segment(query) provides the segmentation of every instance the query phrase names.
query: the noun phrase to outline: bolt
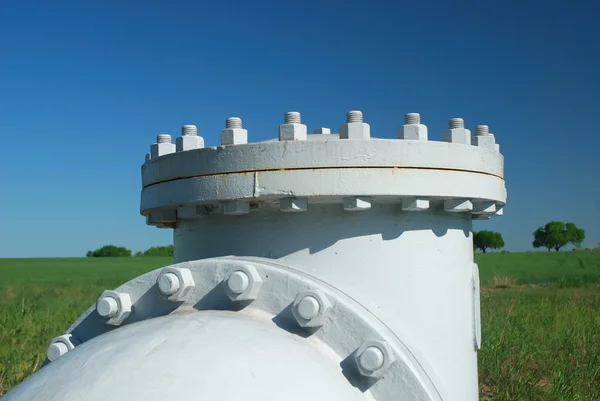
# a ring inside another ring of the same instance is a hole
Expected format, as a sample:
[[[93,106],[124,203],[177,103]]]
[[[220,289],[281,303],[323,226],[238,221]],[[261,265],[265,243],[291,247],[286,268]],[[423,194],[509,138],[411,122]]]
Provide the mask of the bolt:
[[[448,128],[451,129],[464,128],[464,120],[461,118],[453,118],[448,121]]]
[[[184,302],[187,298],[188,293],[196,286],[190,269],[179,267],[168,266],[163,268],[157,279],[157,285],[162,295],[172,302]]]
[[[354,355],[356,365],[360,373],[364,376],[378,379],[384,376],[384,375],[391,365],[395,360],[394,354],[390,347],[386,342],[377,340],[367,340],[358,348]]]
[[[55,342],[50,344],[47,350],[47,357],[50,362],[54,361],[60,357],[66,354],[69,350],[68,346],[65,343],[61,342]]]
[[[197,136],[197,127],[194,125],[186,125],[182,126],[182,136]]]
[[[127,293],[123,293],[114,291],[106,290],[102,294],[96,303],[96,310],[100,316],[107,319],[106,324],[117,326],[121,325],[125,319],[129,316],[132,311],[132,303],[130,295]]]
[[[247,274],[242,271],[236,271],[231,274],[226,283],[228,288],[232,293],[236,294],[240,294],[244,292],[248,288],[249,284],[249,278]]]
[[[252,301],[256,299],[260,291],[263,282],[261,277],[257,270],[254,266],[245,264],[243,265],[237,265],[232,267],[224,278],[224,286],[226,294],[231,300],[236,302],[243,301]]]
[[[238,117],[231,117],[226,119],[226,128],[242,128],[242,120]]]
[[[363,115],[361,111],[348,111],[346,117],[346,123],[350,123],[357,122],[362,123],[363,121]]]
[[[489,133],[489,127],[486,125],[478,125],[476,126],[475,127],[475,132],[477,136],[481,136],[488,135]]]
[[[421,119],[420,118],[420,114],[418,113],[406,113],[404,117],[404,124],[420,124]]]
[[[286,112],[284,116],[284,123],[287,124],[300,124],[301,122],[301,116],[299,112]]]
[[[373,372],[382,367],[385,361],[385,358],[382,351],[378,348],[374,346],[370,346],[363,351],[360,355],[358,360],[362,369],[369,372]]]
[[[160,276],[158,281],[158,285],[160,292],[164,295],[169,296],[175,294],[179,290],[180,286],[180,281],[178,277],[173,273],[165,273]]]
[[[157,143],[171,143],[171,135],[167,134],[159,134],[157,137]]]
[[[310,290],[299,293],[292,304],[292,313],[298,324],[304,328],[317,328],[323,325],[330,309],[331,309],[332,305],[331,303],[323,292],[319,290]]]
[[[100,316],[107,318],[112,318],[116,316],[118,312],[119,307],[116,299],[109,296],[107,296],[100,299],[97,304],[97,310]]]
[[[312,296],[306,296],[301,299],[297,306],[297,310],[299,315],[304,319],[309,320],[315,318],[319,313],[320,309],[320,305],[317,299]]]

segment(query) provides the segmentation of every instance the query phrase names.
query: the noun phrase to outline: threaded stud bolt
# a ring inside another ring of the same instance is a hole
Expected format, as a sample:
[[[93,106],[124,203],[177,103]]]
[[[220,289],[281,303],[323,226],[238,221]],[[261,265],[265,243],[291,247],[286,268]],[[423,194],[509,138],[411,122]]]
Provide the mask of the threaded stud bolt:
[[[230,291],[235,294],[242,294],[248,288],[249,284],[249,277],[245,272],[241,271],[236,271],[231,274],[226,283],[227,286]]]
[[[352,123],[357,122],[362,123],[363,121],[363,115],[361,111],[348,111],[346,117],[346,123]]]
[[[489,127],[486,125],[479,125],[475,126],[475,132],[477,136],[480,136],[489,135]]]
[[[284,116],[284,123],[287,124],[300,124],[301,122],[301,116],[299,112],[286,112]]]
[[[178,277],[173,273],[165,273],[159,277],[158,284],[159,289],[161,293],[167,296],[170,296],[174,294],[179,290],[180,286],[180,281]]]
[[[318,301],[315,297],[311,296],[307,296],[302,298],[296,307],[298,315],[299,315],[304,319],[309,320],[313,319],[318,316],[320,309],[320,305]]]
[[[378,348],[374,346],[370,346],[363,351],[360,355],[358,361],[362,369],[368,372],[373,372],[379,369],[384,365],[385,359],[383,352]]]
[[[118,303],[113,297],[107,296],[99,300],[97,304],[97,310],[99,315],[105,318],[112,318],[116,316],[118,312]]]
[[[230,129],[237,128],[242,128],[242,121],[240,118],[236,117],[231,117],[226,119],[226,128],[232,128]]]
[[[464,120],[461,118],[453,118],[448,121],[448,128],[451,129],[464,128]]]
[[[167,134],[159,134],[157,137],[157,143],[171,143],[171,135]]]
[[[183,125],[182,128],[181,133],[182,131],[182,136],[197,136],[197,127],[194,125]]]
[[[420,124],[421,120],[420,115],[419,113],[406,113],[404,117],[404,124]]]

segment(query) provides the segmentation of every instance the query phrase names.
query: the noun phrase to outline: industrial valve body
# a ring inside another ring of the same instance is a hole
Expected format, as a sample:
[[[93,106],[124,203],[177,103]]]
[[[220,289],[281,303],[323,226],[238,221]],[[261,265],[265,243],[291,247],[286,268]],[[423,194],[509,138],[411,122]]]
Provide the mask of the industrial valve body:
[[[408,113],[395,139],[372,138],[360,111],[351,111],[336,135],[322,127],[309,136],[297,112],[286,113],[278,139],[248,144],[248,134],[239,118],[228,118],[219,147],[206,147],[195,126],[184,126],[174,145],[169,135],[159,135],[142,167],[141,211],[149,225],[174,229],[175,264],[146,274],[104,294],[64,334],[52,340],[44,368],[7,394],[6,400],[165,400],[231,400],[245,398],[260,400],[430,400],[473,401],[478,399],[477,352],[480,346],[479,273],[473,260],[472,219],[488,219],[501,213],[506,201],[502,154],[487,126],[477,126],[473,137],[461,119],[452,119],[440,142],[431,141],[418,113]]]

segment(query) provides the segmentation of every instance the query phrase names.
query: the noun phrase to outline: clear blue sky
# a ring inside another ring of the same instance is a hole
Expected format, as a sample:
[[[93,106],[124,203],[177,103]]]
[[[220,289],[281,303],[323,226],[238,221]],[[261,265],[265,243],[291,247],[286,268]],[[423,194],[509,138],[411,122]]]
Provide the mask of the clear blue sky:
[[[346,1],[258,2],[128,1],[9,1],[3,1],[0,12],[0,205],[2,212],[0,257],[83,256],[86,251],[111,242],[136,250],[172,242],[172,231],[148,227],[139,213],[140,166],[157,133],[178,135],[182,124],[196,124],[208,145],[217,145],[219,132],[228,116],[241,116],[253,142],[276,136],[284,111],[300,111],[309,130],[319,126],[338,128],[348,110],[361,109],[375,137],[393,138],[405,112],[420,112],[433,140],[439,140],[449,117],[463,117],[469,127],[479,124],[489,125],[504,153],[508,203],[503,216],[474,226],[503,232],[509,250],[531,250],[532,231],[551,219],[572,221],[586,230],[586,246],[600,242],[600,77],[599,2],[497,1],[450,2]]]

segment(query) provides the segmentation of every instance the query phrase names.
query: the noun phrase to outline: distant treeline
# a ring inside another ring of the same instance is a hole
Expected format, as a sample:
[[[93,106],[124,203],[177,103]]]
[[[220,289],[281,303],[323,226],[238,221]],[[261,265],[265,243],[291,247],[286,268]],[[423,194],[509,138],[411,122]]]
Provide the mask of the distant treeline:
[[[85,257],[132,257],[132,251],[124,247],[120,247],[112,245],[106,245],[93,251],[88,251]],[[161,246],[151,247],[145,251],[139,251],[135,253],[134,257],[153,256],[174,256],[174,249],[172,244],[167,246]]]

